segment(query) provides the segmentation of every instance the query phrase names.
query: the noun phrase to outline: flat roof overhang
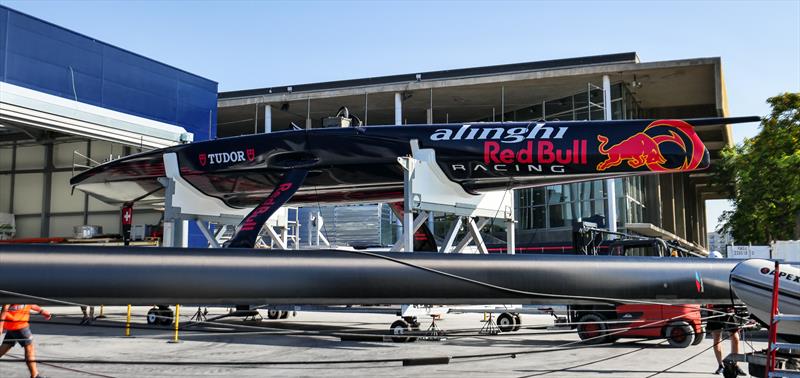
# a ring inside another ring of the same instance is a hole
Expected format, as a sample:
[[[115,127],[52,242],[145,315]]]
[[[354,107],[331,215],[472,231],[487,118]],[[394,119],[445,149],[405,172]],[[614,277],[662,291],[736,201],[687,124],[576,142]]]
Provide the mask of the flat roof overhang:
[[[6,83],[0,81],[0,142],[34,140],[47,133],[55,135],[71,135],[113,142],[148,149],[165,147],[192,140],[192,134],[181,127],[127,114]]]
[[[641,63],[634,52],[600,56],[453,70],[268,88],[220,93],[218,115],[219,136],[228,136],[263,132],[265,106],[270,105],[272,130],[286,130],[294,123],[302,128],[310,118],[313,127],[318,127],[322,118],[334,115],[341,106],[346,106],[369,125],[394,124],[395,93],[402,93],[403,118],[405,123],[427,123],[427,111],[432,108],[433,123],[471,122],[493,116],[500,122],[502,114],[588,90],[589,83],[600,87],[603,75],[608,75],[612,83],[641,83],[636,86],[628,86],[648,118],[728,117],[727,101],[720,57],[713,57]],[[713,164],[719,158],[721,150],[732,143],[731,125],[711,125],[696,128],[710,152]],[[710,183],[708,173],[689,174],[690,184],[702,199],[720,198],[725,195]]]
[[[707,249],[700,245],[693,243],[650,223],[626,223],[625,226],[627,230],[632,231],[644,236],[652,237],[677,242],[684,247],[701,256],[708,256],[709,252]]]

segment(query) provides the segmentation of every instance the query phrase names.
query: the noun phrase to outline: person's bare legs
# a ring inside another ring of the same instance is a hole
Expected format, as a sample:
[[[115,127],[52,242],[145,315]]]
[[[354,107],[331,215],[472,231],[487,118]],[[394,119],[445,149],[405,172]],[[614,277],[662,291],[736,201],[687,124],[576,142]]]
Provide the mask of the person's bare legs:
[[[29,344],[24,347],[26,363],[30,372],[31,378],[34,378],[38,376],[38,371],[37,366],[35,360],[35,349],[33,343]]]
[[[1,345],[0,346],[0,357],[1,357],[7,353],[13,346],[13,344],[3,344]]]
[[[738,354],[740,350],[740,332],[738,329],[730,332],[731,348],[732,349],[731,353]]]
[[[719,330],[712,331],[713,343],[713,348],[714,352],[718,365],[722,365],[722,345],[721,340],[722,332],[723,331]],[[738,346],[738,336],[737,338],[737,348]]]

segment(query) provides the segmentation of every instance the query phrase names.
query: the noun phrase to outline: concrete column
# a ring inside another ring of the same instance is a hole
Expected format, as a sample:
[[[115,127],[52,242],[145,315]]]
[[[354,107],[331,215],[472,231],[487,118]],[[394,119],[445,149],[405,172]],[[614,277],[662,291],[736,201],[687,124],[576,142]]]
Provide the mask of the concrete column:
[[[40,223],[40,237],[49,237],[51,208],[52,180],[52,175],[54,167],[53,158],[54,147],[52,142],[45,143],[45,160],[42,203]]]
[[[694,196],[694,191],[689,184],[689,178],[684,176],[683,178],[685,215],[685,220],[686,240],[696,242],[700,239],[698,237],[697,220],[697,213],[696,202]]]
[[[645,221],[653,224],[659,227],[662,227],[662,211],[660,202],[661,198],[661,189],[660,180],[658,175],[653,175],[651,176],[643,176],[645,191],[645,209],[646,219]]]
[[[394,95],[395,99],[395,125],[402,125],[402,93],[398,92],[397,91]]]
[[[426,112],[427,124],[432,124],[434,123],[433,114],[433,88],[431,88],[429,94],[430,92],[429,99],[429,107]]]
[[[505,123],[505,86],[501,86],[501,122]]]
[[[675,211],[675,199],[673,178],[674,174],[664,174],[662,175],[658,175],[659,180],[662,217],[662,222],[661,227],[670,232],[675,233],[676,228],[675,223],[676,218]]]
[[[700,216],[701,242],[700,244],[708,248],[708,239],[707,235],[708,231],[706,222],[707,217],[705,201],[701,198],[699,203],[700,211]]]
[[[684,178],[682,174],[673,174],[673,178],[675,202],[675,229],[674,233],[681,237],[686,238],[687,234],[686,229],[686,212],[685,205]]]
[[[614,179],[606,179],[607,205],[606,204],[607,212],[607,226],[610,231],[615,232],[617,231],[617,220],[616,197],[616,192]],[[604,109],[604,120],[612,120],[611,103],[611,96],[610,79],[608,75],[603,75],[603,87]]]
[[[685,176],[685,191],[687,195],[688,206],[686,207],[691,211],[687,219],[687,230],[691,230],[691,234],[689,240],[702,245],[704,238],[701,225],[705,222],[705,218],[701,218],[701,204],[698,200],[697,192],[690,178]]]
[[[308,129],[312,129],[313,125],[312,121],[310,117],[310,99],[307,99],[307,115],[305,128]]]
[[[265,104],[264,123],[264,133],[268,133],[272,132],[272,126],[271,117],[272,119],[271,105],[267,104],[266,106]]]

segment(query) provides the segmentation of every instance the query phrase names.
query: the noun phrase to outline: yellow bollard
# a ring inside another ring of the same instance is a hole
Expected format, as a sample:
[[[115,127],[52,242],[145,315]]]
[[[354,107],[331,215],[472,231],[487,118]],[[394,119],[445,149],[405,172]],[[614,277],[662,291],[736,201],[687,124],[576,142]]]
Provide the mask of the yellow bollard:
[[[170,343],[180,343],[179,338],[179,323],[180,309],[180,305],[176,304],[175,316],[174,321],[174,336],[173,340],[170,341]]]
[[[125,336],[128,337],[130,336],[130,330],[131,310],[131,306],[129,303],[127,306],[127,313],[125,331]]]

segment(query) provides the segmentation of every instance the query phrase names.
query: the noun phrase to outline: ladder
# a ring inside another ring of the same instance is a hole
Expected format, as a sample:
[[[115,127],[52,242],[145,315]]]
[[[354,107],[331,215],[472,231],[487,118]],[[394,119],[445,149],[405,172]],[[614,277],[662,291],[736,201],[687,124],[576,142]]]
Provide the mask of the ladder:
[[[766,360],[765,378],[776,377],[800,377],[800,373],[795,370],[780,370],[776,369],[777,350],[781,350],[800,349],[800,344],[784,343],[777,342],[777,336],[778,324],[782,321],[789,321],[800,322],[800,315],[781,314],[778,309],[780,276],[780,265],[779,261],[775,261],[774,270],[772,301],[771,305],[770,316],[768,346]]]

